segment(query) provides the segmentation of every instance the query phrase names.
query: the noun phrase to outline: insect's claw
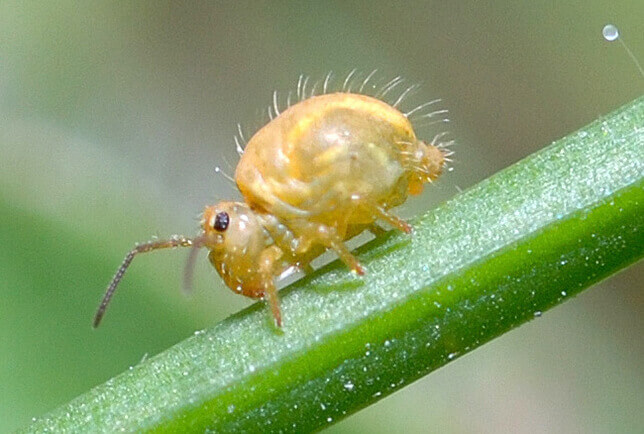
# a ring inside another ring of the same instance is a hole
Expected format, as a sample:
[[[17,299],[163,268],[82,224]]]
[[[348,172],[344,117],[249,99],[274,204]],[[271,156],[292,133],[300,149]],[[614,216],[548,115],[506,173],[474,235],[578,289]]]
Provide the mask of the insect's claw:
[[[272,284],[272,288],[270,288],[266,291],[265,296],[266,301],[269,305],[273,316],[276,327],[281,328],[282,326],[282,319],[280,307],[279,302],[279,298],[277,293],[277,289]]]
[[[363,276],[366,274],[366,270],[362,264],[358,262],[358,263],[355,264],[354,270],[358,275]]]
[[[273,312],[275,324],[277,328],[282,328],[282,321],[280,313],[278,309],[277,313]]]

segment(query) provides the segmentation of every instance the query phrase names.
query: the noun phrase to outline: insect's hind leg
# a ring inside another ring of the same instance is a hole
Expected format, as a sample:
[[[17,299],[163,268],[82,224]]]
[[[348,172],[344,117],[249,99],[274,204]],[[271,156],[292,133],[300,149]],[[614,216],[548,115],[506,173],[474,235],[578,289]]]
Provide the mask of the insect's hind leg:
[[[386,233],[388,231],[387,230],[374,221],[375,222],[373,222],[367,226],[367,228],[373,235],[377,237],[382,235]]]
[[[403,232],[407,233],[407,234],[411,233],[413,229],[411,225],[404,220],[397,216],[380,205],[375,204],[371,204],[367,206],[367,208],[374,218],[386,221],[387,223]]]
[[[304,252],[308,250],[312,244],[320,244],[327,248],[334,250],[342,262],[343,262],[353,271],[360,275],[364,275],[366,271],[357,259],[346,246],[337,231],[334,227],[318,223],[308,223],[296,228],[295,232],[298,234],[298,247],[294,253]]]

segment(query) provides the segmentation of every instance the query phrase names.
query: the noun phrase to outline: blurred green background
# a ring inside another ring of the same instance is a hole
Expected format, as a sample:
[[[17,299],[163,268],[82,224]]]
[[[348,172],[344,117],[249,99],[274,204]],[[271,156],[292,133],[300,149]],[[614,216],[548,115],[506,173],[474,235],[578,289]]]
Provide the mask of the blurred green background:
[[[179,290],[186,252],[162,252],[137,258],[116,296],[100,330],[89,326],[105,287],[129,247],[154,235],[195,234],[201,209],[221,198],[239,197],[229,183],[214,173],[214,166],[237,162],[232,139],[239,121],[248,135],[265,122],[272,92],[293,90],[300,72],[320,80],[331,70],[344,77],[354,67],[364,74],[378,67],[381,84],[398,74],[423,86],[406,107],[439,97],[450,111],[450,130],[457,143],[454,169],[426,194],[405,204],[401,214],[409,216],[435,206],[463,189],[642,94],[644,81],[620,45],[602,40],[601,29],[608,21],[614,23],[637,56],[644,62],[643,4],[641,0],[550,2],[393,2],[389,1],[245,2],[184,2],[6,1],[0,2],[0,388],[0,433],[15,429],[116,374],[249,304],[225,288],[203,257],[199,262],[193,297],[184,297]],[[637,432],[644,426],[643,266],[639,264],[550,312],[329,429],[333,432]],[[421,135],[429,138],[446,127],[421,129]]]

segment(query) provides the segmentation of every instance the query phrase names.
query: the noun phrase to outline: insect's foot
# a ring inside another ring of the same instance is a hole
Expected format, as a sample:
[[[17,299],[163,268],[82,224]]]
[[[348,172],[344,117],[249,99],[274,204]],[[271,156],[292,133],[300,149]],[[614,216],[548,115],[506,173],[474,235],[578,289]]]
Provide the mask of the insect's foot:
[[[366,274],[366,270],[362,264],[358,263],[356,263],[353,268],[352,271],[353,271],[358,274],[358,275],[363,276]]]
[[[276,316],[278,317],[274,317],[275,326],[278,328],[282,328],[282,321],[281,316]]]

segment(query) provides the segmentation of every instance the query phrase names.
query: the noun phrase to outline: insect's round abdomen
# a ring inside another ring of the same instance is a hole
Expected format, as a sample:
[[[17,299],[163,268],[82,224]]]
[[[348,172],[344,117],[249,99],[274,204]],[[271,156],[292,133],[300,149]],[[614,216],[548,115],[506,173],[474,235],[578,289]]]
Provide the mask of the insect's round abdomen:
[[[247,200],[279,216],[280,203],[332,219],[329,213],[346,215],[350,211],[353,217],[351,223],[365,223],[368,218],[355,209],[356,198],[392,206],[405,200],[407,187],[402,151],[406,146],[417,142],[412,126],[405,116],[396,109],[377,99],[357,94],[337,93],[310,98],[290,108],[264,127],[250,140],[237,168],[236,175],[237,184]]]

